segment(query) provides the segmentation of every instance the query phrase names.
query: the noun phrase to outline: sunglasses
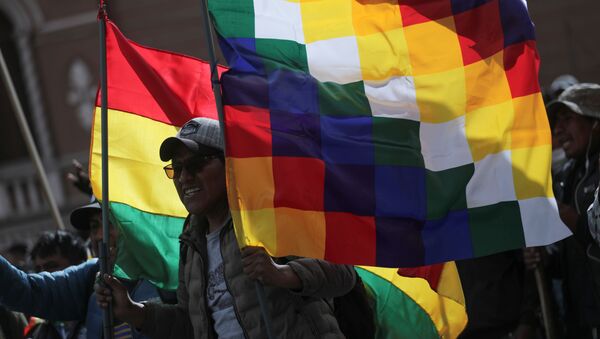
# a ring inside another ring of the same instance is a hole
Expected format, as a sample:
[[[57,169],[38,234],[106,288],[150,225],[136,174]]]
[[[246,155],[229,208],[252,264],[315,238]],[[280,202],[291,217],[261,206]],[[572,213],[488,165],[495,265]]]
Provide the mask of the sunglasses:
[[[210,154],[206,155],[196,156],[182,163],[172,163],[167,165],[163,168],[167,177],[170,179],[179,178],[184,167],[187,173],[195,173],[199,172],[213,159],[220,158],[222,154]]]

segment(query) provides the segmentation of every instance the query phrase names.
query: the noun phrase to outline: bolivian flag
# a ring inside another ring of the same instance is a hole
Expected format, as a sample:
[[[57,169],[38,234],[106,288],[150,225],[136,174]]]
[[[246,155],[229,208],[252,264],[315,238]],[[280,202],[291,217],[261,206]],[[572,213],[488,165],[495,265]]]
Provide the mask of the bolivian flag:
[[[160,287],[173,290],[177,287],[179,248],[178,237],[182,230],[183,220],[187,213],[178,196],[171,180],[166,177],[162,168],[166,165],[159,159],[159,146],[163,140],[176,134],[178,128],[191,118],[201,116],[217,119],[216,107],[210,83],[210,66],[201,60],[186,56],[141,46],[125,38],[113,22],[107,20],[106,31],[108,82],[109,191],[110,207],[120,232],[119,249],[115,271],[116,276],[130,279],[145,278]],[[94,194],[101,200],[101,166],[100,97],[98,94],[91,142],[90,173]]]
[[[457,270],[454,262],[446,263],[407,269],[400,269],[360,266],[355,267],[363,282],[371,299],[375,317],[376,332],[375,339],[455,338],[463,331],[467,323],[467,317],[463,292]]]

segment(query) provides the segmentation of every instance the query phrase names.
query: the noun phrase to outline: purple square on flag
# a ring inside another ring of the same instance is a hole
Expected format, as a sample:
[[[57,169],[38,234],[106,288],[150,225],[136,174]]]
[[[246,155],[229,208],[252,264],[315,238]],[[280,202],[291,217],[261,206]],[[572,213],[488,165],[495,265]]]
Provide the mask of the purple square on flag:
[[[303,72],[294,71],[286,69],[277,69],[269,73],[269,88],[270,110],[283,111],[293,113],[305,113],[319,114],[318,95],[318,90],[316,80],[311,76]]]
[[[419,266],[423,265],[424,259],[424,248],[421,234],[423,225],[423,222],[407,218],[392,218],[376,217],[376,240],[377,244],[376,249],[376,266],[395,267],[406,267]]]
[[[425,221],[427,210],[426,187],[425,172],[424,168],[401,166],[384,166],[378,165],[375,169],[376,214],[379,217],[391,217],[410,218]]]
[[[269,104],[268,89],[267,79],[262,76],[254,74],[242,74],[230,73],[231,71],[224,73],[221,77],[221,82],[223,90],[223,103],[226,105],[252,106],[262,108],[268,108]]]
[[[454,15],[473,9],[479,6],[492,1],[499,1],[497,0],[453,0],[451,1],[452,7],[452,11]]]
[[[301,157],[308,157],[321,158],[321,148],[320,119],[319,115],[291,113],[283,111],[271,110],[270,119],[271,124],[272,146],[272,152],[273,156]]]
[[[466,210],[449,212],[442,220],[427,220],[422,232],[423,243],[425,244],[425,264],[435,263],[472,257],[474,255],[473,250],[470,229],[468,222],[468,214]]]
[[[364,216],[370,216],[374,215],[375,209],[374,177],[374,166],[362,165],[346,165],[326,163],[325,174],[325,199],[324,203],[326,212],[346,212]]]
[[[500,13],[504,34],[504,47],[509,46],[521,42],[531,40],[535,40],[534,26],[529,16],[527,7],[524,1],[508,0],[499,0]]]
[[[230,68],[238,71],[250,73],[265,74],[265,70],[264,63],[257,53],[256,48],[256,39],[252,38],[227,38],[225,39],[219,39],[219,44],[222,52],[225,57]],[[244,58],[241,57],[243,54]]]
[[[327,163],[367,165],[374,165],[374,149],[372,133],[372,117],[357,117],[321,116],[321,133],[323,160]]]

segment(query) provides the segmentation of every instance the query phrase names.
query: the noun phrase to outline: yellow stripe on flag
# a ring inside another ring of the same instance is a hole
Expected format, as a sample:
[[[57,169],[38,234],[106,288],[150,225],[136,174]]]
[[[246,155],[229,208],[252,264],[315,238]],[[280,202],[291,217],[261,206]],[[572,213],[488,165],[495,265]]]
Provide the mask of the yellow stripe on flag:
[[[140,210],[151,213],[171,216],[184,217],[188,214],[181,202],[171,180],[167,178],[162,168],[167,164],[160,160],[159,149],[163,140],[176,134],[178,128],[137,115],[116,110],[108,110],[109,182],[109,198],[111,202],[123,203]],[[93,187],[98,199],[102,199],[101,192],[101,145],[100,122],[100,108],[96,106],[91,152],[90,174]]]
[[[437,293],[441,295],[449,298],[457,302],[462,305],[466,304],[458,271],[456,265],[454,261],[445,263],[438,284],[437,289]]]

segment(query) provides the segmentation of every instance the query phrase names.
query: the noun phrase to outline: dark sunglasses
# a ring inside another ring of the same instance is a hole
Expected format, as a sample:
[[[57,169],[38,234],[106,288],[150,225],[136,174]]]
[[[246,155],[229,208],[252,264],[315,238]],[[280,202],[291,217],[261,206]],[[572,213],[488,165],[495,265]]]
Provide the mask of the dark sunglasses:
[[[167,177],[170,179],[179,178],[184,167],[188,173],[196,173],[200,171],[213,159],[221,157],[221,154],[209,154],[207,155],[202,155],[193,157],[186,161],[182,163],[172,163],[167,165],[163,168]]]

